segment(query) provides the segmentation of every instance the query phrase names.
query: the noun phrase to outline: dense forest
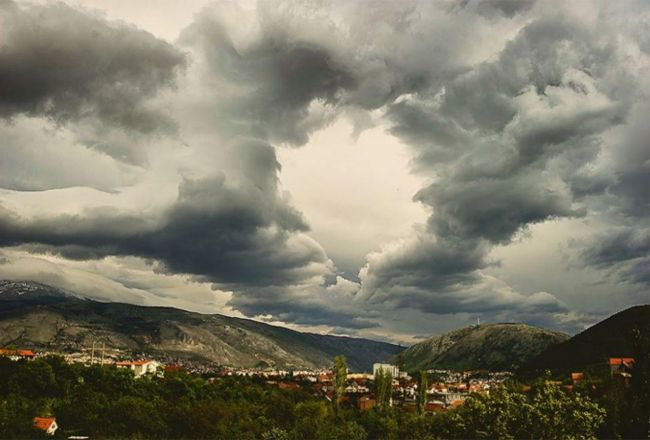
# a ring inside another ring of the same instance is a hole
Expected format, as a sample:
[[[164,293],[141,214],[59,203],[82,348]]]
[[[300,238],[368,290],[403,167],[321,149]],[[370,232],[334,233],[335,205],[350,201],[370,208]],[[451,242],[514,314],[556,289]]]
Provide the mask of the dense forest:
[[[360,411],[346,399],[329,400],[312,395],[308,388],[292,390],[283,389],[260,380],[243,377],[205,377],[178,372],[136,379],[130,371],[107,366],[68,364],[61,358],[52,356],[28,362],[0,359],[0,438],[37,438],[45,435],[33,428],[33,417],[55,415],[60,427],[55,437],[64,438],[73,435],[95,438],[199,438],[279,440],[284,439],[321,439],[325,440],[473,438],[574,438],[615,437],[634,424],[632,408],[620,406],[636,402],[644,396],[625,396],[632,388],[623,384],[608,384],[610,391],[597,393],[587,387],[568,392],[546,380],[539,379],[524,393],[520,383],[513,382],[487,395],[472,395],[461,407],[438,414],[423,414],[381,404],[371,410]],[[339,359],[339,369],[344,367],[344,360]]]

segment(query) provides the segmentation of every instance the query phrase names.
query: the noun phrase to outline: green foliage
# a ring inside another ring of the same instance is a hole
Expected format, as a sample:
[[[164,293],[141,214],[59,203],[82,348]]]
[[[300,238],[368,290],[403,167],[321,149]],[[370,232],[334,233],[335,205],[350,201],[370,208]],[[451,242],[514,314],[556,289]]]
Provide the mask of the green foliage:
[[[12,362],[0,358],[0,438],[38,438],[44,434],[32,428],[32,418],[38,415],[55,415],[60,427],[56,436],[87,435],[93,438],[191,438],[289,440],[330,440],[470,438],[562,438],[583,439],[592,438],[603,420],[603,411],[590,399],[580,393],[567,394],[557,388],[541,384],[529,394],[503,388],[486,395],[471,396],[462,407],[443,414],[422,416],[388,405],[392,391],[392,376],[379,371],[375,383],[379,406],[377,410],[359,412],[351,402],[342,401],[340,407],[334,407],[324,399],[312,396],[308,389],[286,390],[247,377],[225,377],[212,380],[182,372],[135,380],[130,372],[110,367],[69,365],[59,358],[51,357],[32,362]],[[338,359],[337,370],[344,371],[344,360]],[[33,387],[32,379],[42,388]],[[421,385],[427,376],[421,375]]]
[[[464,405],[439,417],[436,431],[444,438],[478,438],[521,439],[525,438],[540,439],[587,439],[596,438],[597,430],[604,420],[604,411],[590,399],[579,394],[569,395],[554,385],[544,385],[528,395],[510,391],[503,388],[495,390],[488,395],[475,395],[467,399]]]
[[[345,391],[347,375],[347,361],[344,355],[339,355],[334,358],[334,370],[333,381],[335,393],[335,399],[336,407],[339,408],[343,399]]]
[[[392,375],[390,372],[379,369],[376,373],[374,379],[375,394],[376,398],[377,405],[379,409],[384,410],[389,407],[392,395]]]
[[[290,437],[288,433],[284,430],[280,428],[272,428],[272,429],[263,433],[261,439],[264,440],[290,440]]]
[[[424,414],[425,408],[427,402],[428,380],[427,371],[421,371],[419,376],[417,398],[417,408],[420,415]]]

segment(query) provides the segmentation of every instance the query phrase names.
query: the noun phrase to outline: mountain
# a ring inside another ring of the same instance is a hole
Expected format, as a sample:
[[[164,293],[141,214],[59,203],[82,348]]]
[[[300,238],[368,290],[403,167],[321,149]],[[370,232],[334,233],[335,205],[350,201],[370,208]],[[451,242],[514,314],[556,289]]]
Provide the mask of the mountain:
[[[630,308],[615,314],[558,345],[552,346],[534,358],[525,366],[523,370],[574,370],[589,367],[604,366],[609,357],[633,357],[633,332],[636,328],[646,332],[650,323],[650,305],[644,305]]]
[[[465,369],[514,370],[552,345],[565,341],[569,337],[564,334],[522,324],[510,323],[471,326],[456,330],[442,335],[429,338],[408,348],[402,352],[401,356],[407,371],[427,369]],[[398,357],[393,357],[392,362],[398,362]]]
[[[146,355],[166,360],[186,359],[232,366],[250,367],[260,365],[296,368],[325,367],[331,365],[334,356],[342,354],[347,357],[350,370],[369,371],[374,362],[384,361],[401,349],[395,345],[366,339],[303,333],[254,321],[215,314],[202,314],[166,307],[149,307],[118,303],[107,303],[78,298],[46,285],[30,282],[0,281],[0,347],[7,346],[68,353],[89,353],[94,339],[98,348],[105,343],[105,353],[116,358],[126,358],[138,355]]]

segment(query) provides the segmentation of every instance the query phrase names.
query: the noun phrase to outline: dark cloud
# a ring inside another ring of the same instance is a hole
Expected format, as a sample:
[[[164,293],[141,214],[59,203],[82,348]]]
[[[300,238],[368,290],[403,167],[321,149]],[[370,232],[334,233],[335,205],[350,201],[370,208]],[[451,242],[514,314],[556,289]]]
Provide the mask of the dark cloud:
[[[549,293],[523,295],[486,277],[484,271],[491,263],[487,257],[494,245],[507,245],[528,226],[548,220],[586,215],[586,211],[572,190],[571,173],[583,166],[582,159],[595,160],[602,144],[596,140],[602,133],[624,122],[630,97],[608,84],[608,65],[616,65],[616,47],[610,42],[599,40],[593,31],[565,17],[552,15],[535,19],[526,24],[498,55],[449,80],[442,88],[427,88],[389,105],[387,115],[393,124],[392,132],[413,146],[416,153],[414,169],[431,177],[432,183],[418,192],[413,199],[432,209],[425,230],[407,246],[390,247],[369,259],[362,276],[362,291],[367,298],[434,313],[480,312],[501,313],[507,310],[523,315],[566,314],[568,308]],[[509,2],[491,2],[495,9],[504,6],[503,14],[514,15]],[[581,195],[604,187],[582,181]],[[467,8],[481,8],[480,4],[468,1]]]
[[[298,292],[289,285],[282,288],[246,290],[244,294],[236,294],[227,304],[248,316],[271,316],[274,320],[298,324],[315,326],[319,325],[338,326],[349,329],[364,329],[378,327],[377,323],[367,319],[368,313],[349,302],[349,297],[339,295],[326,289],[319,292],[317,287],[313,286],[302,292]]]
[[[611,232],[606,235],[599,237],[594,245],[583,252],[584,258],[591,264],[603,267],[622,261],[638,259],[650,255],[650,233],[647,231],[634,231],[628,228]]]
[[[629,123],[619,132],[621,138],[614,138],[617,147],[611,154],[607,167],[592,176],[589,182],[602,182],[603,189],[602,193],[591,196],[594,209],[602,213],[601,220],[607,225],[607,229],[586,240],[581,240],[577,245],[581,250],[581,257],[585,264],[614,273],[620,280],[647,286],[650,282],[648,269],[650,261],[650,223],[648,219],[650,212],[650,166],[650,129],[646,121],[648,108],[647,103],[643,102],[633,108]]]
[[[195,275],[210,281],[226,284],[261,285],[283,285],[299,281],[312,274],[311,264],[326,264],[328,260],[320,246],[307,239],[296,238],[294,234],[306,231],[308,227],[301,214],[277,195],[275,169],[279,166],[272,147],[255,141],[236,145],[242,170],[251,174],[254,179],[234,187],[222,176],[209,179],[185,180],[180,186],[177,200],[161,218],[148,218],[146,214],[120,212],[110,208],[93,210],[82,215],[65,215],[26,220],[5,210],[0,221],[0,243],[7,245],[32,244],[32,250],[45,249],[76,259],[100,258],[110,255],[130,255],[157,260],[168,271]]]
[[[233,293],[229,305],[246,314],[302,324],[361,329],[375,327],[378,313],[416,309],[427,314],[475,313],[569,326],[579,320],[560,299],[544,291],[521,293],[489,274],[494,246],[507,246],[533,224],[571,217],[597,218],[620,228],[582,246],[583,261],[596,268],[613,268],[624,281],[648,283],[648,133],[643,111],[634,104],[646,99],[630,64],[635,50],[620,48],[627,40],[606,27],[605,18],[583,19],[534,1],[468,0],[456,4],[409,1],[374,5],[261,3],[251,23],[229,17],[222,3],[200,12],[178,41],[191,55],[190,71],[182,79],[183,90],[168,113],[156,100],[162,89],[173,85],[186,60],[181,50],[138,29],[59,4],[21,6],[9,1],[0,2],[0,117],[20,125],[20,118],[42,118],[72,129],[75,141],[130,164],[146,165],[149,158],[137,148],[149,134],[169,135],[176,125],[189,152],[172,157],[183,164],[162,164],[159,169],[184,176],[174,203],[162,210],[97,208],[70,215],[26,215],[0,208],[0,244],[82,260],[116,256],[132,256],[155,261],[156,270],[190,275]],[[304,145],[314,131],[333,121],[343,111],[365,116],[367,121],[388,122],[390,131],[411,147],[414,170],[428,182],[413,198],[431,212],[426,225],[417,225],[412,236],[370,254],[357,283],[341,279],[320,245],[308,237],[308,223],[278,186],[279,166],[272,144]],[[0,179],[0,183],[13,189],[36,190],[76,184],[114,190],[124,171],[116,168],[105,176],[84,176],[42,172],[40,180],[18,172]],[[32,161],[29,151],[11,139],[21,150],[6,162]],[[617,136],[617,130],[638,133],[633,137]],[[487,34],[497,36],[485,46],[480,41]],[[79,169],[91,158],[70,162]],[[629,121],[635,116],[641,120],[633,131]],[[494,29],[503,24],[503,36]]]
[[[11,118],[18,114],[47,117],[62,123],[95,117],[103,125],[112,125],[144,133],[169,130],[175,123],[163,112],[150,106],[147,101],[163,87],[173,86],[177,71],[185,65],[185,56],[174,47],[148,33],[122,23],[110,22],[99,16],[70,7],[62,3],[50,3],[43,5],[19,5],[10,1],[0,3],[0,38],[2,42],[0,49],[0,117]]]
[[[223,115],[234,123],[234,128],[271,141],[299,145],[305,144],[310,133],[328,120],[310,118],[309,105],[316,100],[328,106],[335,106],[341,101],[341,91],[355,87],[356,80],[344,65],[322,44],[298,39],[286,34],[280,29],[270,29],[258,39],[241,48],[236,48],[225,26],[217,16],[206,11],[181,35],[181,42],[199,50],[205,56],[210,81],[222,80],[237,92],[227,102]]]
[[[520,176],[514,175],[504,179],[480,178],[467,181],[452,178],[440,181],[418,192],[415,199],[436,208],[429,220],[429,225],[435,234],[442,237],[457,237],[461,239],[469,239],[482,238],[494,243],[507,243],[521,227],[557,217],[572,216],[578,214],[571,207],[570,197],[548,187],[541,176],[534,174],[525,174]]]

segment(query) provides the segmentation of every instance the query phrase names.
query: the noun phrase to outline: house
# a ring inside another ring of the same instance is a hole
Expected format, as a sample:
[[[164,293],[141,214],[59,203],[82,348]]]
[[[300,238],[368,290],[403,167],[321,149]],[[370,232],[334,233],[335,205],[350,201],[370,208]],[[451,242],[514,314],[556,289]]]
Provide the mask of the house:
[[[574,385],[579,383],[583,381],[584,379],[584,373],[580,372],[572,372],[571,375],[571,379]]]
[[[371,398],[367,396],[363,396],[358,399],[358,406],[359,410],[364,411],[372,409],[376,404],[376,400]]]
[[[365,393],[369,392],[369,391],[368,387],[359,384],[353,381],[350,385],[345,388],[345,393],[356,394]]]
[[[126,368],[130,369],[134,373],[136,377],[141,377],[147,374],[156,374],[158,367],[162,365],[156,361],[152,360],[139,360],[137,361],[122,361],[115,364],[118,368]]]
[[[334,375],[330,372],[326,373],[320,373],[318,378],[318,382],[323,383],[331,383],[333,376]]]
[[[0,356],[7,357],[14,361],[22,359],[33,360],[36,354],[31,350],[19,349],[0,349]]]
[[[165,365],[164,370],[165,374],[170,373],[176,373],[185,372],[185,368],[181,365],[175,364],[167,364],[169,365]]]
[[[35,428],[44,431],[48,435],[54,435],[58,427],[55,417],[35,417],[33,421]]]
[[[425,404],[425,412],[430,413],[438,413],[446,411],[446,407],[443,401],[435,400],[434,401],[430,401]]]
[[[435,398],[440,401],[444,403],[446,407],[453,406],[455,401],[456,402],[458,401],[463,402],[468,395],[468,393],[462,392],[458,392],[449,391],[445,392],[439,392],[433,393]]]
[[[613,377],[613,375],[621,375],[629,377],[629,373],[634,363],[634,358],[619,357],[621,358],[609,358],[608,362],[610,369],[610,373]]]
[[[298,384],[294,382],[281,382],[277,384],[280,389],[296,390],[299,390],[300,388],[299,384]]]
[[[465,401],[465,398],[459,398],[461,399],[457,399],[451,402],[450,406],[453,408],[456,408],[463,405]]]

